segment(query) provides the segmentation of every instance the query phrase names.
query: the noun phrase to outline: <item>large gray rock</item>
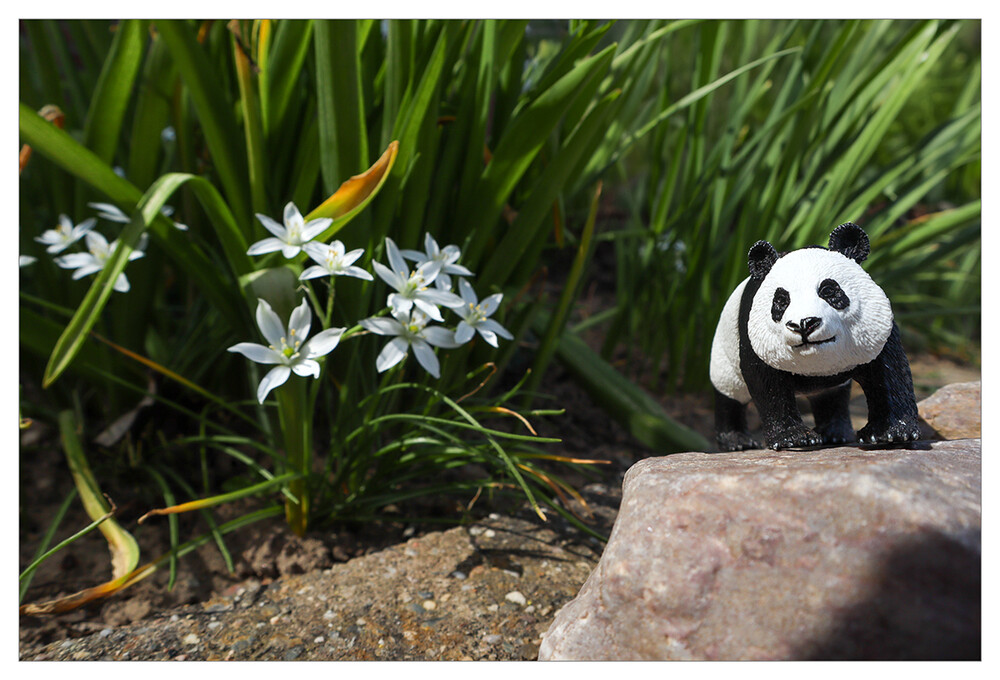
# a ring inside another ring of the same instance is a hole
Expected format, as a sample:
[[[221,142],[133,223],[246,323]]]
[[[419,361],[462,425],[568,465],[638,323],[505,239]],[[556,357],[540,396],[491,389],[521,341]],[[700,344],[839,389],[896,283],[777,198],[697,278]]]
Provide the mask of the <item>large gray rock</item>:
[[[919,415],[939,438],[948,439],[980,438],[981,434],[981,381],[954,383],[943,387],[918,404]]]
[[[626,474],[621,510],[601,560],[577,596],[560,611],[544,636],[539,659],[963,659],[980,657],[981,447],[979,439],[924,444],[922,449],[861,450],[850,446],[809,452],[752,451],[726,454],[689,453],[642,460]]]

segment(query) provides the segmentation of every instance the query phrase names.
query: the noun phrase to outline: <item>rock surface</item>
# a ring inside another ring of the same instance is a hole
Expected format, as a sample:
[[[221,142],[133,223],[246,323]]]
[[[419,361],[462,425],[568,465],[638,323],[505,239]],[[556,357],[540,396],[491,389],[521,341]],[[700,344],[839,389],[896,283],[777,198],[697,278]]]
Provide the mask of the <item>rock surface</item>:
[[[838,448],[795,452],[752,451],[728,454],[689,453],[642,460],[627,472],[621,509],[603,557],[576,598],[565,606],[543,637],[539,659],[963,659],[980,658],[981,448],[979,439],[924,444],[922,450]]]
[[[918,404],[918,410],[921,417],[928,426],[942,438],[950,440],[981,437],[981,381],[951,384],[941,388],[932,395]]]

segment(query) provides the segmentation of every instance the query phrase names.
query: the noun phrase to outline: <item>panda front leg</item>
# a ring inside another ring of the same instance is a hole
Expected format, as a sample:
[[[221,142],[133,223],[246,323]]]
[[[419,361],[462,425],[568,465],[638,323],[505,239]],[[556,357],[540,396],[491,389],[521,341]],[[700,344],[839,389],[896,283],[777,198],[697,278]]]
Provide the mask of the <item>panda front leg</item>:
[[[914,441],[920,438],[919,416],[914,395],[909,364],[902,346],[898,328],[894,323],[889,337],[882,351],[876,359],[855,369],[854,376],[861,386],[866,396],[869,414],[868,424],[858,432],[858,439],[862,444],[893,443]]]
[[[746,417],[746,405],[725,395],[715,389],[715,419],[716,441],[720,451],[737,451],[760,448],[760,444],[750,435]]]
[[[851,383],[849,381],[842,385],[808,396],[809,401],[816,424],[815,429],[822,437],[825,444],[841,444],[856,441],[856,434],[851,421],[849,410]]]
[[[760,376],[751,377],[747,375],[748,371],[744,370],[744,375],[752,397],[760,415],[766,442],[768,447],[775,450],[814,446],[822,443],[822,437],[803,423],[796,402],[791,380],[780,372],[772,370],[763,370]]]

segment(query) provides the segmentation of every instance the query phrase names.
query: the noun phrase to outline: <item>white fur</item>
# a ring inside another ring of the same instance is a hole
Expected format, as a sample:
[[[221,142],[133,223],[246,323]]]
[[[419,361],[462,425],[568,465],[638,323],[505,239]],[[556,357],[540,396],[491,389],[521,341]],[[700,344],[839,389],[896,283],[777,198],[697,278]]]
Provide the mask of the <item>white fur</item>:
[[[892,329],[893,317],[889,301],[882,290],[856,262],[838,252],[815,248],[793,251],[778,259],[764,279],[752,302],[748,323],[748,334],[753,351],[769,366],[797,375],[820,376],[837,374],[874,360],[882,350]],[[751,400],[740,370],[738,323],[740,299],[748,280],[743,281],[726,303],[713,341],[710,374],[713,385],[723,394],[744,404]],[[845,310],[836,310],[820,297],[818,291],[820,283],[827,278],[837,281],[851,302]],[[784,325],[790,320],[797,322],[808,317],[819,317],[823,324],[809,336],[814,341],[836,338],[831,343],[802,345],[802,338]],[[779,287],[789,291],[791,302],[779,322],[772,321],[771,312],[774,292]]]
[[[749,279],[745,279],[737,287],[725,304],[713,339],[710,364],[710,380],[719,392],[744,404],[748,403],[751,398],[740,369],[738,320],[740,303],[744,290]]]

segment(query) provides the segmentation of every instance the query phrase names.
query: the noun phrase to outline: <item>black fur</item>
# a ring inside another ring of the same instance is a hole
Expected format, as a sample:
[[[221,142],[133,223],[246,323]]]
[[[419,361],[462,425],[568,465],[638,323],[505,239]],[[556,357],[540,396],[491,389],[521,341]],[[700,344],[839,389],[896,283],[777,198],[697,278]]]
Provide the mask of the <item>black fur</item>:
[[[822,444],[840,444],[859,440],[864,444],[896,443],[917,440],[920,436],[919,421],[908,361],[900,341],[899,329],[894,323],[888,340],[876,359],[849,371],[829,376],[801,376],[767,366],[751,349],[747,328],[753,299],[778,256],[774,248],[764,241],[760,241],[751,248],[748,259],[751,276],[741,298],[738,322],[741,372],[760,415],[766,445],[773,449],[797,448]],[[716,392],[716,420],[717,442],[721,450],[739,450],[757,447],[746,426],[745,405]],[[834,230],[830,240],[830,247],[861,263],[868,256],[869,240],[857,224],[847,223]],[[862,386],[868,405],[869,423],[855,435],[848,411],[851,380],[855,380]],[[803,423],[796,404],[795,394],[807,394],[816,422],[816,430],[810,429]]]

